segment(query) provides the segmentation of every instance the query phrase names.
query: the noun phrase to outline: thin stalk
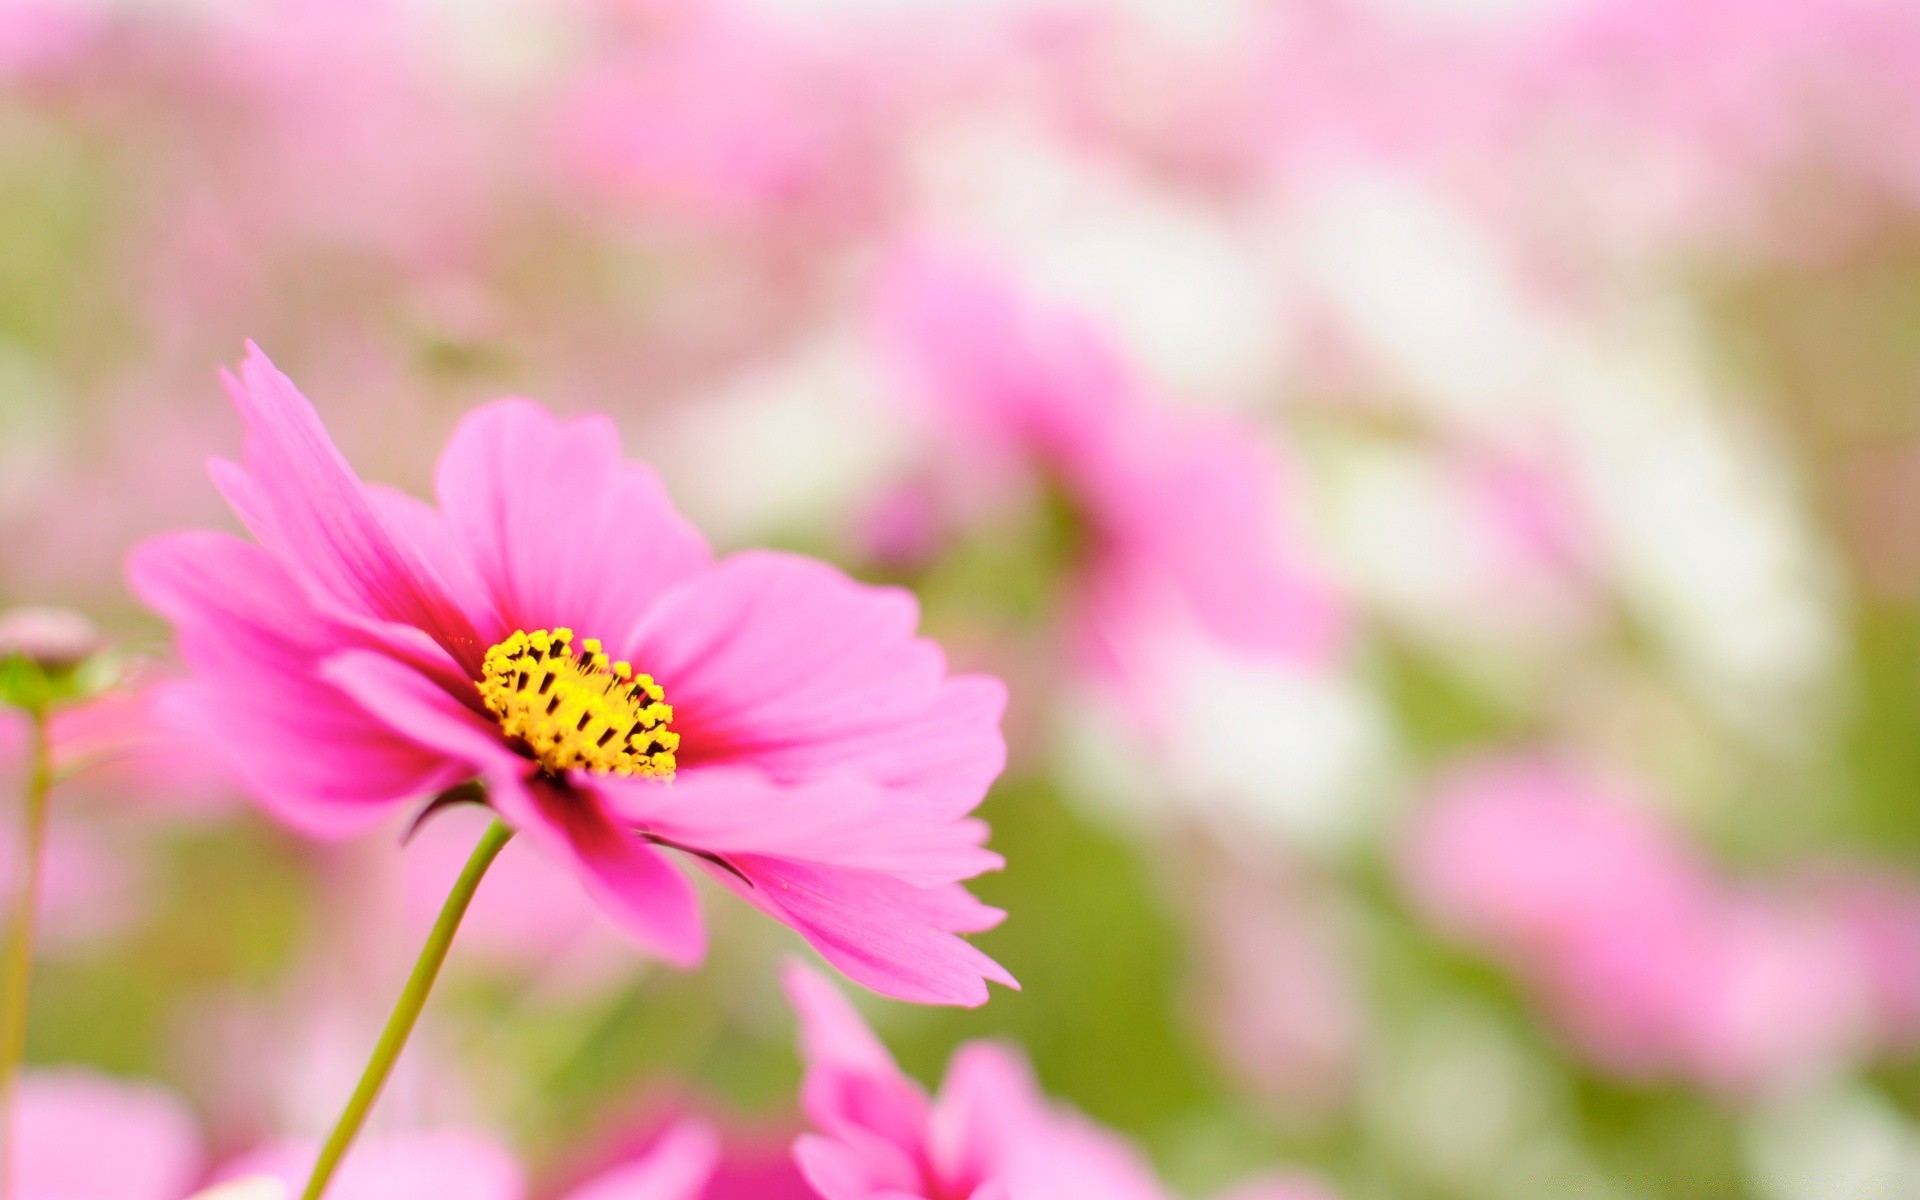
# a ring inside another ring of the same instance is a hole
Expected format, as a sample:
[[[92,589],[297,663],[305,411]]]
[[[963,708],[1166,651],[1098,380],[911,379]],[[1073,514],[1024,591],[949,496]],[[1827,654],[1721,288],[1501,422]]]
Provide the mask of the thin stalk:
[[[49,800],[53,779],[51,747],[46,713],[38,708],[30,711],[30,763],[24,802],[26,831],[24,840],[22,881],[10,919],[3,964],[0,968],[0,1200],[10,1197],[15,1167],[13,1160],[13,1100],[24,1051],[27,1011],[34,954],[35,927],[44,866]]]
[[[446,900],[356,1088],[324,1144],[301,1200],[321,1200],[338,1166],[354,1142],[411,1033],[429,995],[458,928],[484,874],[511,837],[512,830],[496,818],[482,836]]]

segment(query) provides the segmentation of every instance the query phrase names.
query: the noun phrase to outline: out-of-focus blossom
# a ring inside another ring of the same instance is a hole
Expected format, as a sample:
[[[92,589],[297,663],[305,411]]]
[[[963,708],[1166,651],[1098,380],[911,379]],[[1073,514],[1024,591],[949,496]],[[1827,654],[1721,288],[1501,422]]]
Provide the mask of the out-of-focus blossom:
[[[407,291],[428,291],[433,280],[469,270],[484,250],[500,182],[483,155],[475,101],[461,105],[456,81],[431,49],[436,33],[405,5],[379,0],[333,4],[280,0],[253,11],[213,21],[166,59],[158,82],[184,93],[156,114],[130,113],[131,121],[158,117],[173,140],[168,170],[182,177],[156,180],[158,234],[149,238],[155,322],[174,327],[182,312],[227,328],[242,316],[255,321],[271,290],[290,274],[312,289],[318,280],[359,270],[388,274]],[[219,123],[204,121],[198,106],[214,106]]]
[[[203,1147],[191,1112],[171,1094],[155,1086],[118,1080],[86,1070],[36,1070],[21,1077],[15,1102],[10,1195],[22,1200],[72,1200],[107,1196],[119,1200],[179,1200],[191,1191],[203,1170]]]
[[[715,1131],[703,1122],[689,1119],[667,1130],[644,1155],[611,1170],[566,1194],[566,1200],[721,1200],[708,1188],[721,1157],[721,1142]]]
[[[44,949],[56,956],[97,942],[126,928],[140,914],[142,889],[140,871],[88,824],[62,820],[56,815],[51,822],[44,853],[37,923]],[[0,824],[0,914],[10,911],[19,893],[19,878],[24,856],[16,825]]]
[[[1851,910],[1804,888],[1740,886],[1721,878],[1624,787],[1547,758],[1512,758],[1464,766],[1443,783],[1412,833],[1406,865],[1410,889],[1428,915],[1453,935],[1493,952],[1536,988],[1580,1047],[1607,1069],[1632,1076],[1678,1077],[1736,1095],[1793,1085],[1900,1040],[1906,992],[1899,958],[1916,944],[1902,914],[1913,896],[1862,891]]]
[[[239,799],[234,781],[204,738],[168,715],[171,694],[184,682],[178,675],[147,666],[130,670],[121,685],[56,711],[49,721],[54,757],[63,790],[110,802],[125,815],[206,816],[225,812]]]
[[[1290,864],[1274,870],[1260,870],[1226,853],[1212,853],[1198,865],[1193,914],[1196,1024],[1206,1032],[1221,1068],[1266,1109],[1309,1126],[1332,1115],[1350,1099],[1361,1052],[1363,1004],[1341,913],[1325,886],[1317,886],[1304,867]]]
[[[957,1051],[939,1093],[932,1097],[904,1075],[858,1014],[833,985],[806,968],[794,964],[786,973],[785,986],[801,1020],[801,1053],[807,1064],[801,1106],[818,1131],[796,1141],[794,1158],[822,1200],[945,1200],[949,1197],[988,1197],[994,1200],[1166,1200],[1167,1194],[1142,1156],[1121,1137],[1046,1099],[1019,1054],[992,1043],[970,1043]],[[1267,1183],[1248,1195],[1311,1197],[1316,1194],[1306,1182]]]
[[[361,483],[334,448],[311,405],[255,349],[230,389],[248,425],[245,466],[216,462],[215,479],[260,544],[212,533],[173,534],[145,545],[130,567],[138,591],[177,625],[203,729],[277,815],[317,835],[367,830],[406,804],[480,775],[500,815],[572,871],[625,928],[677,963],[698,961],[706,937],[691,887],[660,849],[680,850],[730,890],[795,929],[849,976],[902,999],[979,1004],[1004,971],[955,934],[989,928],[1001,915],[973,900],[959,882],[999,864],[970,813],[1002,766],[1001,685],[983,677],[948,677],[939,649],[913,634],[918,609],[907,594],[860,586],[825,565],[789,555],[750,552],[716,563],[646,468],[620,459],[617,434],[606,421],[559,422],[528,402],[506,401],[471,414],[439,464],[440,508]]]
[[[629,976],[635,961],[617,926],[586,897],[566,869],[530,846],[509,844],[489,870],[486,885],[476,895],[463,920],[457,962],[479,962],[489,969],[538,980],[541,991],[568,993],[590,992]],[[399,864],[408,945],[417,945],[431,927],[484,825],[482,813],[454,810],[438,815],[407,839],[407,850]]]
[[[100,649],[104,645],[99,631],[83,614],[65,609],[26,607],[0,612],[0,658],[17,655],[49,668],[71,667]]]
[[[740,229],[772,221],[812,237],[843,235],[874,221],[892,187],[888,172],[898,167],[890,143],[904,115],[908,77],[898,59],[882,53],[886,38],[853,39],[831,26],[783,22],[760,5],[722,0],[637,0],[611,6],[598,62],[570,87],[559,107],[558,139],[564,159],[584,179],[685,225]]]
[[[1802,889],[1810,902],[1829,914],[1850,943],[1864,973],[1872,1009],[1876,1038],[1895,1048],[1907,1048],[1920,1041],[1920,881],[1891,872],[1833,867],[1813,874]]]
[[[1249,432],[1218,422],[1179,417],[1156,403],[1098,332],[1072,313],[1052,310],[1021,294],[1011,282],[955,255],[920,248],[896,260],[881,284],[878,301],[879,334],[933,414],[972,492],[959,500],[975,507],[991,502],[994,489],[1010,489],[1047,504],[1068,561],[1067,605],[1081,651],[1097,668],[1126,679],[1137,643],[1158,623],[1186,621],[1234,651],[1284,662],[1323,661],[1340,643],[1342,615],[1329,587],[1308,567],[1285,525],[1280,470]],[[1133,693],[1149,720],[1155,715],[1146,687]]]
[[[85,49],[99,27],[97,17],[75,6],[48,0],[8,0],[0,8],[0,80],[7,80],[63,65]]]
[[[411,1200],[424,1195],[452,1195],[473,1200],[522,1200],[528,1193],[522,1168],[494,1140],[470,1133],[452,1130],[435,1133],[414,1132],[367,1140],[346,1160],[328,1193],[349,1200]],[[721,1139],[708,1123],[688,1117],[664,1131],[644,1153],[565,1192],[563,1200],[784,1200],[785,1193],[775,1190],[741,1190],[726,1181]],[[314,1147],[288,1144],[258,1150],[228,1165],[223,1171],[236,1185],[262,1189],[261,1198],[298,1194],[315,1155]],[[797,1191],[790,1194],[797,1200],[809,1194]]]
[[[525,1193],[525,1173],[511,1155],[491,1139],[464,1131],[448,1130],[372,1136],[361,1140],[343,1162],[327,1194],[345,1200],[411,1200],[428,1195],[456,1196],[473,1200],[521,1200]],[[231,1180],[271,1179],[295,1194],[307,1182],[318,1148],[308,1144],[284,1143],[257,1149],[226,1165],[221,1173]]]
[[[556,1190],[568,1200],[717,1200],[817,1200],[816,1194],[801,1177],[790,1154],[791,1133],[769,1138],[767,1130],[732,1130],[703,1116],[677,1112],[664,1121],[649,1122],[647,1132],[622,1144],[612,1154],[592,1160],[599,1164],[578,1174],[585,1181]]]

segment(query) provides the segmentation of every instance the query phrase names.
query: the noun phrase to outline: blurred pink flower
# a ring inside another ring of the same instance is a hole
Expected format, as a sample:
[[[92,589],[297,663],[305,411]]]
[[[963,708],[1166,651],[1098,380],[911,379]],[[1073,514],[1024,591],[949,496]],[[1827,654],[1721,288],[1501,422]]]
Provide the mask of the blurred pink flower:
[[[1073,571],[1070,599],[1081,647],[1096,665],[1125,679],[1145,630],[1169,619],[1195,623],[1212,639],[1239,652],[1287,661],[1320,661],[1341,643],[1343,616],[1338,601],[1287,534],[1280,510],[1283,491],[1280,470],[1252,433],[1221,421],[1180,416],[1157,404],[1103,336],[1076,313],[1050,309],[1022,294],[1011,281],[955,255],[917,248],[899,257],[884,274],[877,297],[878,335],[963,457],[967,480],[1024,483],[1029,492],[1053,492],[1066,503]]]
[[[1872,934],[1831,903],[1781,887],[1739,887],[1719,877],[1624,788],[1549,759],[1510,757],[1463,766],[1444,781],[1411,832],[1405,866],[1409,887],[1430,918],[1461,939],[1492,952],[1533,986],[1585,1054],[1608,1071],[1635,1077],[1678,1077],[1728,1094],[1747,1095],[1793,1084],[1852,1061],[1888,1034],[1876,1030],[1875,1005],[1898,1009],[1902,984]]]
[[[1456,936],[1523,958],[1549,953],[1601,927],[1660,928],[1676,913],[1693,912],[1711,902],[1713,882],[1701,864],[1679,846],[1638,800],[1552,759],[1515,756],[1477,761],[1455,769],[1442,780],[1410,833],[1406,869],[1413,895],[1436,921]]]
[[[1804,887],[1810,903],[1819,905],[1847,939],[1864,975],[1877,1040],[1892,1047],[1906,1049],[1920,1041],[1920,882],[1890,871],[1840,866],[1818,872]]]
[[[1357,1079],[1365,1033],[1365,1009],[1345,920],[1329,889],[1299,863],[1263,864],[1259,870],[1226,853],[1207,856],[1183,892],[1192,894],[1194,932],[1190,951],[1197,1025],[1211,1045],[1220,1068],[1268,1110],[1297,1123],[1329,1118],[1346,1107]]]
[[[496,127],[491,138],[475,98],[462,97],[437,44],[446,34],[395,0],[273,0],[210,20],[183,39],[139,38],[169,102],[133,119],[160,118],[172,140],[165,175],[151,180],[160,206],[150,233],[153,317],[172,326],[183,308],[228,330],[241,319],[257,320],[289,269],[310,288],[321,273],[373,266],[395,272],[402,287],[462,272],[483,254],[502,180],[498,168],[519,159],[487,150],[513,140]]]
[[[722,0],[633,0],[608,4],[595,62],[569,82],[558,103],[556,139],[564,165],[592,187],[679,223],[738,234],[774,227],[811,237],[843,235],[873,228],[899,186],[898,136],[931,74],[938,42],[923,38],[906,48],[887,25],[871,22],[785,22],[759,5]],[[910,56],[915,70],[901,69]]]
[[[87,824],[63,820],[56,815],[49,825],[37,915],[40,942],[46,952],[55,956],[125,929],[142,911],[142,878],[126,858]],[[10,912],[18,897],[22,855],[17,826],[0,824],[0,913]]]
[[[43,0],[4,0],[0,5],[0,81],[61,66],[83,51],[98,31],[100,22],[96,16],[76,6]]]
[[[99,631],[85,615],[69,609],[41,607],[21,607],[0,611],[0,659],[16,655],[50,667],[71,667],[100,650],[104,644]]]
[[[39,936],[45,949],[55,954],[119,931],[139,913],[140,874],[96,821],[76,818],[64,803],[71,787],[98,780],[92,771],[84,771],[75,779],[62,779],[55,792],[47,839],[38,915]],[[0,802],[14,803],[24,782],[27,757],[26,717],[0,708]],[[16,901],[23,854],[19,821],[0,821],[0,915]],[[56,770],[69,769],[74,743],[64,739],[62,732],[67,716],[91,705],[55,713],[52,724]]]
[[[977,1041],[957,1051],[939,1093],[932,1098],[905,1076],[842,994],[822,977],[797,963],[786,971],[785,986],[800,1019],[802,1056],[806,1064],[800,1104],[818,1132],[802,1136],[795,1144],[795,1160],[822,1200],[1165,1200],[1169,1197],[1142,1156],[1125,1139],[1044,1098],[1026,1063],[1010,1048]],[[1243,1195],[1306,1200],[1323,1195],[1303,1181],[1271,1182]]]
[[[15,1103],[11,1195],[18,1200],[76,1200],[111,1197],[115,1200],[181,1200],[199,1179],[203,1166],[201,1141],[192,1115],[173,1095],[155,1086],[124,1081],[78,1069],[30,1071],[21,1078]]]
[[[658,1112],[640,1123],[643,1132],[617,1142],[610,1153],[595,1154],[590,1168],[562,1173],[571,1186],[554,1189],[568,1200],[649,1200],[659,1192],[634,1191],[633,1180],[676,1180],[687,1200],[816,1200],[816,1194],[803,1180],[792,1162],[790,1130],[771,1136],[769,1129],[748,1127],[736,1130],[700,1114],[699,1106],[670,1105],[664,1119]]]
[[[50,728],[56,765],[63,774],[62,789],[108,800],[125,812],[183,817],[214,815],[229,810],[240,797],[233,780],[205,739],[168,718],[169,695],[182,681],[179,676],[149,667],[136,667],[122,685],[52,714]]]
[[[562,423],[526,401],[505,401],[473,412],[454,434],[438,468],[439,508],[357,480],[309,404],[255,348],[229,388],[248,426],[244,466],[217,460],[214,478],[259,544],[212,532],[167,534],[138,549],[129,568],[140,595],[177,625],[182,655],[197,674],[187,700],[201,728],[275,814],[321,837],[369,829],[406,804],[480,775],[501,817],[570,869],[629,932],[677,963],[697,962],[706,944],[693,890],[661,850],[681,851],[724,886],[796,930],[850,977],[900,999],[975,1004],[986,1000],[985,979],[1012,979],[956,934],[989,928],[1002,915],[976,902],[958,883],[999,864],[971,812],[1001,768],[1003,687],[990,678],[948,675],[939,648],[913,634],[918,610],[908,594],[858,585],[826,565],[791,555],[752,551],[719,561],[673,509],[652,472],[620,459],[617,434],[604,418]]]
[[[708,1188],[722,1155],[720,1138],[710,1125],[695,1119],[686,1119],[667,1130],[646,1153],[566,1193],[565,1200],[719,1200]]]
[[[337,1200],[415,1200],[427,1196],[458,1197],[462,1200],[522,1200],[526,1190],[524,1171],[507,1151],[486,1137],[457,1129],[374,1136],[362,1140],[342,1165],[326,1195]],[[317,1146],[288,1142],[261,1147],[227,1164],[220,1173],[224,1180],[271,1178],[297,1195],[311,1171]]]
[[[572,995],[599,989],[628,977],[636,963],[616,925],[585,896],[566,868],[530,846],[509,844],[488,872],[486,885],[477,893],[462,924],[457,962],[478,962],[491,969],[537,978],[541,989]],[[409,946],[416,945],[427,934],[485,823],[481,813],[456,810],[435,817],[408,840],[407,851],[398,866]]]

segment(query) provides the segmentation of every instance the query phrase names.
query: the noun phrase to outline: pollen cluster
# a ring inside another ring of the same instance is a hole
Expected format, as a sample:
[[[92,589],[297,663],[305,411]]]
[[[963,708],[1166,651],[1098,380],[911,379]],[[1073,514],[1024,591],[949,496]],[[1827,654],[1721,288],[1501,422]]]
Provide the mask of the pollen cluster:
[[[660,686],[647,674],[636,675],[627,661],[610,662],[598,639],[584,638],[575,650],[572,629],[515,631],[487,651],[478,690],[487,709],[496,717],[505,736],[520,741],[543,766],[554,771],[575,769],[666,778],[674,773],[680,737],[667,728],[674,714]]]

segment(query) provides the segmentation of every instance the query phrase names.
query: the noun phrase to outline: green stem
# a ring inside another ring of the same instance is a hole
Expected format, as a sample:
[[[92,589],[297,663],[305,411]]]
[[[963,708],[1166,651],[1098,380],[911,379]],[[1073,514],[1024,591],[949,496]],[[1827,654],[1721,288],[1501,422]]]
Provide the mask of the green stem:
[[[352,1096],[324,1144],[301,1200],[320,1200],[339,1165],[355,1140],[419,1017],[463,917],[485,872],[511,837],[512,830],[496,818],[481,838],[446,900]]]
[[[0,975],[0,1200],[10,1196],[13,1176],[13,1098],[24,1052],[27,1011],[33,959],[36,918],[44,866],[49,796],[53,780],[52,754],[46,713],[38,708],[30,711],[30,765],[24,802],[26,826],[23,854],[22,882],[9,923],[4,962]]]

